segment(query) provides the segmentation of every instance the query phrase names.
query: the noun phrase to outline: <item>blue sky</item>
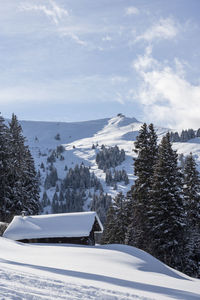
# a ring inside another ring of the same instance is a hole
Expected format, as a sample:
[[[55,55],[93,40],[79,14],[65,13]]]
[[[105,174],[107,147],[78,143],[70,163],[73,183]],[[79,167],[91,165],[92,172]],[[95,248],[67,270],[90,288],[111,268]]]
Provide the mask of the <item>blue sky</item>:
[[[110,117],[122,112],[127,116],[133,116],[142,121],[152,122],[159,125],[181,128],[200,128],[200,122],[200,0],[60,0],[7,0],[1,1],[0,18],[0,97],[1,111],[4,117],[10,117],[12,112],[16,113],[20,119],[33,120],[77,121]]]

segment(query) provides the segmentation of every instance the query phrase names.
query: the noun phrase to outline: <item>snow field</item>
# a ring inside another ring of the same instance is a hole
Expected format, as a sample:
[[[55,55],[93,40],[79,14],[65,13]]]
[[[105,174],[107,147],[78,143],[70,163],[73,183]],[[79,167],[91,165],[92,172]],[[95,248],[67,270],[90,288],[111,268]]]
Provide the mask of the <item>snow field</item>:
[[[160,300],[165,299],[177,299],[188,300],[199,299],[200,295],[200,281],[189,277],[168,267],[143,251],[129,246],[117,245],[95,246],[95,247],[61,244],[56,245],[50,244],[42,245],[24,244],[12,241],[4,238],[0,238],[0,299],[106,299],[143,299],[156,299]]]

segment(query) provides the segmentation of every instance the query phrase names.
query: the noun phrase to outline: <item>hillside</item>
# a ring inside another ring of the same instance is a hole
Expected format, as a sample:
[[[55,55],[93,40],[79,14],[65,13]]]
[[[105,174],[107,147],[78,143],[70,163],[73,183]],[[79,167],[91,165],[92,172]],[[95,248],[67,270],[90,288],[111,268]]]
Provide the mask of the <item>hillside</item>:
[[[82,163],[89,168],[90,175],[92,172],[101,183],[104,195],[107,193],[113,197],[120,191],[125,194],[130,188],[134,181],[133,170],[133,159],[134,155],[133,148],[133,143],[142,124],[134,118],[129,118],[120,114],[110,119],[105,119],[81,122],[68,123],[56,122],[45,122],[21,121],[23,132],[35,160],[36,168],[40,170],[41,178],[41,198],[42,200],[44,190],[45,180],[50,171],[50,164],[46,161],[54,151],[57,155],[53,164],[57,171],[58,176],[57,189],[62,185],[62,181],[71,167],[73,169],[78,163],[79,167]],[[115,184],[106,184],[106,172],[98,167],[96,160],[96,156],[101,150],[103,144],[107,149],[116,146],[125,151],[125,160],[114,168],[110,168],[114,177],[114,170],[123,170],[127,173],[130,183],[125,185],[123,181],[120,181]],[[195,138],[185,142],[177,142],[172,145],[180,154],[188,155],[192,151],[198,164],[200,165],[200,138]],[[87,187],[83,198],[84,204],[84,210],[88,210],[91,208],[92,196],[101,194],[99,189],[94,187],[89,188]],[[51,186],[46,188],[47,196],[51,202],[56,190],[56,186]],[[158,137],[159,141],[169,129],[165,128],[156,127]],[[56,149],[59,145],[63,145],[64,152],[57,154]],[[43,213],[51,211],[51,207],[46,206]],[[59,198],[59,191],[57,191],[57,198]],[[44,168],[40,168],[43,162]]]
[[[62,244],[63,245],[47,244],[39,245],[24,244],[12,241],[4,238],[0,238],[0,299],[77,299],[126,300],[138,299],[145,300],[155,299],[162,300],[166,299],[197,300],[200,296],[200,281],[189,277],[168,267],[145,252],[130,246],[116,245],[97,246],[93,247]]]

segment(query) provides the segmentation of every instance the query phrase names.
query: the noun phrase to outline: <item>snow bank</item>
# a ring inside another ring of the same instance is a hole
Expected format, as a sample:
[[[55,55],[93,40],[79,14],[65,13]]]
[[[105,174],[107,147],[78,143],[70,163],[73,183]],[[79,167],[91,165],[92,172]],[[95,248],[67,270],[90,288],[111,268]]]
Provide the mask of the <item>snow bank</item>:
[[[104,300],[131,300],[136,299],[147,300],[152,299],[161,300],[168,299],[195,300],[200,299],[200,280],[193,279],[179,272],[168,267],[145,252],[130,246],[117,245],[95,246],[95,247],[71,245],[50,245],[52,244],[38,245],[24,244],[3,238],[0,238],[0,299],[80,299],[87,300],[91,299]]]

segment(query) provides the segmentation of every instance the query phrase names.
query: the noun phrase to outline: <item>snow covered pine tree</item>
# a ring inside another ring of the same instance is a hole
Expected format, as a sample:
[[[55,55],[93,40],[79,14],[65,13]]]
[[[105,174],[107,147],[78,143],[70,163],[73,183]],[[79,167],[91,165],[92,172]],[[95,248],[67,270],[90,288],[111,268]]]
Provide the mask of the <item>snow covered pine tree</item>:
[[[153,182],[150,193],[150,200],[148,214],[148,219],[151,223],[151,227],[148,228],[148,234],[150,238],[149,248],[149,252],[154,256],[170,266],[177,269],[182,270],[183,259],[184,255],[184,226],[185,228],[184,219],[183,201],[182,192],[182,176],[177,164],[177,153],[172,148],[169,132],[163,138],[159,146],[158,157],[154,170],[153,178]]]
[[[4,119],[1,115],[0,118],[0,221],[7,222],[9,218],[9,209],[11,198],[11,192],[10,179],[12,175],[11,170],[11,161],[10,140],[10,135]]]
[[[125,243],[125,234],[127,229],[128,223],[126,204],[127,204],[126,200],[121,191],[113,200],[113,203],[111,204],[107,214],[106,221],[104,228],[103,237],[102,235],[101,243],[104,244],[116,243],[123,244]]]
[[[137,178],[133,187],[132,186],[132,191],[133,211],[132,216],[126,237],[126,243],[148,251],[148,232],[150,224],[147,220],[150,198],[150,193],[152,182],[153,169],[157,156],[157,136],[154,130],[153,124],[148,125],[144,123],[141,128],[134,144],[135,146],[135,152],[138,156],[134,160],[134,174]]]
[[[184,272],[189,275],[196,277],[200,277],[200,182],[199,173],[196,168],[196,164],[192,153],[185,158],[184,171],[184,186],[183,190],[184,194],[184,203],[186,218],[185,241],[185,255]]]

